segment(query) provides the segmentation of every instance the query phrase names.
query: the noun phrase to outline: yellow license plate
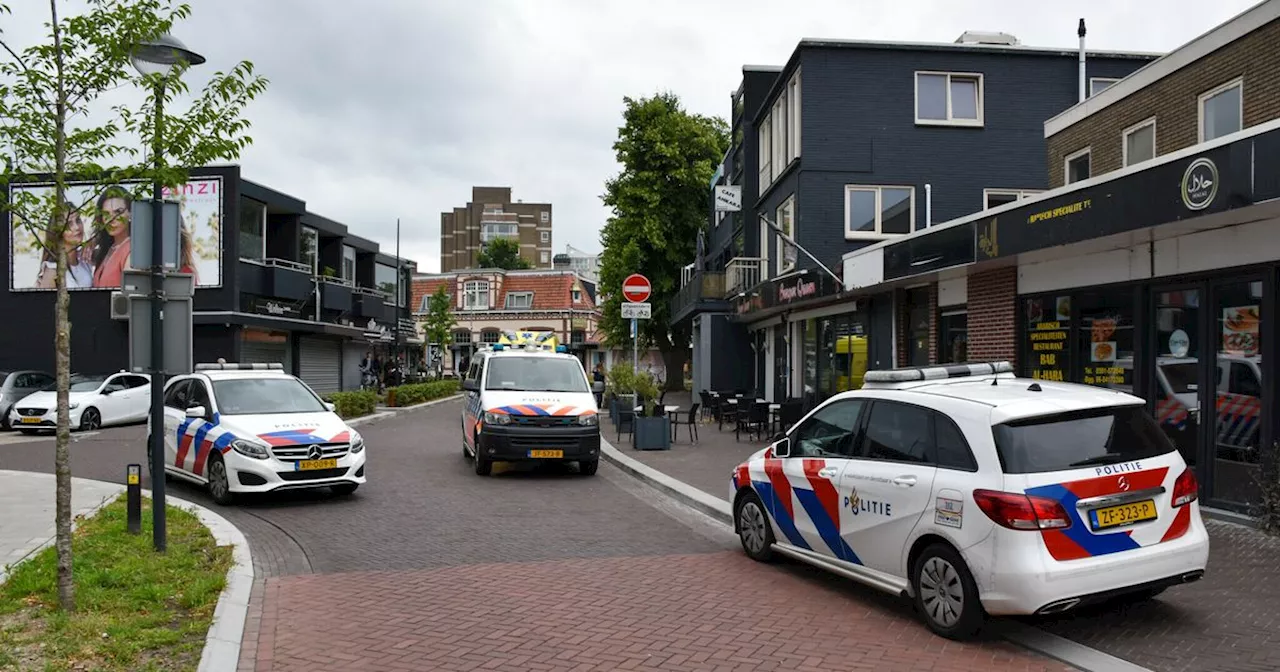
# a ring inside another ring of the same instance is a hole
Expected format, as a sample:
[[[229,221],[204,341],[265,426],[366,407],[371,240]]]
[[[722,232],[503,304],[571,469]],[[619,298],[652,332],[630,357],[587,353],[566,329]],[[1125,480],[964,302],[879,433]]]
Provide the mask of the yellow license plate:
[[[332,469],[337,467],[337,459],[321,459],[319,460],[306,460],[298,462],[297,470],[303,471],[312,470]]]
[[[1136,502],[1102,508],[1094,510],[1090,514],[1093,529],[1097,530],[1132,524],[1157,518],[1157,511],[1153,500],[1145,500]]]
[[[563,450],[529,450],[529,458],[563,458]]]
[[[37,424],[41,422],[43,418],[37,417],[21,417],[21,422],[25,424]]]

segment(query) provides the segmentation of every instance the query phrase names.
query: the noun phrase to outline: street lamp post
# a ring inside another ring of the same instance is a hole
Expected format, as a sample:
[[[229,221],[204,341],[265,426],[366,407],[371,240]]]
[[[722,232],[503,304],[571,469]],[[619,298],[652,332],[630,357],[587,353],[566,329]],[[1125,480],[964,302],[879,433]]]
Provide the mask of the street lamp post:
[[[166,78],[180,64],[197,65],[206,62],[204,57],[188,49],[176,38],[166,34],[137,46],[131,60],[135,69],[144,76],[159,75],[155,88],[155,123],[152,147],[152,159],[156,174],[152,187],[151,276],[150,306],[151,338],[151,376],[149,452],[152,481],[153,544],[156,551],[165,552],[167,544],[165,485],[164,416],[163,412],[164,366],[163,318],[164,284],[163,187],[158,174],[163,165],[163,107]]]

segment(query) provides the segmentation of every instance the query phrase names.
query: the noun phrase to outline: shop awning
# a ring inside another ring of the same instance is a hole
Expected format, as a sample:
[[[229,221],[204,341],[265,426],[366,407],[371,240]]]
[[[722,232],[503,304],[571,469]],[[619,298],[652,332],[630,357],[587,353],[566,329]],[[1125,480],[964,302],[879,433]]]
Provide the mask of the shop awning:
[[[251,326],[280,331],[286,331],[333,335],[351,338],[363,338],[365,332],[363,328],[336,324],[231,311],[197,311],[192,314],[192,324],[229,324]]]

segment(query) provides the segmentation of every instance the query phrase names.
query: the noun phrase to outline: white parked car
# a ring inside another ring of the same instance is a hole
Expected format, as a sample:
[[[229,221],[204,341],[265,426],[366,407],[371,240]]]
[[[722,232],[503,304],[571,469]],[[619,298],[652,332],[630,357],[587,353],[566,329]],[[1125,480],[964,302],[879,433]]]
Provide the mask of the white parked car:
[[[338,494],[351,494],[365,481],[365,440],[334,413],[334,409],[301,380],[284,372],[281,364],[218,364],[197,364],[194,373],[175,377],[166,384],[164,399],[165,473],[206,486],[217,504],[230,504],[237,493],[255,493],[304,488],[329,488]]]
[[[74,375],[70,377],[69,400],[70,427],[83,431],[93,430],[107,426],[141,422],[147,419],[150,399],[150,378],[144,374],[121,372],[108,375]],[[29,395],[15,402],[9,412],[9,425],[27,434],[56,429],[56,389],[51,385],[43,390]]]
[[[1105,388],[1016,378],[1009,363],[996,363],[867,372],[863,389],[838,394],[812,411],[779,440],[734,469],[731,488],[735,526],[747,555],[763,561],[779,552],[886,591],[912,598],[928,626],[939,635],[960,639],[977,633],[987,615],[1050,614],[1105,600],[1151,598],[1168,587],[1202,578],[1210,544],[1200,516],[1197,477],[1148,413],[1141,398]]]

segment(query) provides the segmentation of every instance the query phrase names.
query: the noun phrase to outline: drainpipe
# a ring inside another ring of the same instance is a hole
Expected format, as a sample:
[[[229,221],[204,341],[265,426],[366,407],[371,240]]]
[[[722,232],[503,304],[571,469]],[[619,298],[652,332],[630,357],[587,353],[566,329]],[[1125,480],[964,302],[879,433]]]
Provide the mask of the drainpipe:
[[[1086,57],[1086,49],[1085,45],[1086,29],[1084,18],[1080,18],[1078,26],[1079,48],[1078,64],[1079,72],[1079,102],[1083,102],[1087,96]]]
[[[926,228],[931,227],[932,222],[931,217],[931,184],[926,184],[924,188],[925,190],[925,222]]]

